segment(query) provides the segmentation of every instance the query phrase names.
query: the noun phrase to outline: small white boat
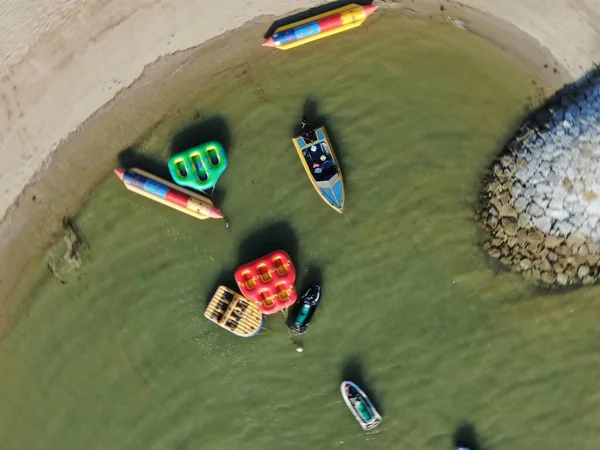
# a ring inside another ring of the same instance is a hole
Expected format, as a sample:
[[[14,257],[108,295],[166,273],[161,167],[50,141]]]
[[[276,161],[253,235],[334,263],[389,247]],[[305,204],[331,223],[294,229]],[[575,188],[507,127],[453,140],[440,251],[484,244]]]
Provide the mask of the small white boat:
[[[370,431],[379,425],[383,420],[381,416],[377,411],[372,403],[365,393],[354,383],[350,381],[343,381],[340,387],[342,395],[349,409],[365,431]]]

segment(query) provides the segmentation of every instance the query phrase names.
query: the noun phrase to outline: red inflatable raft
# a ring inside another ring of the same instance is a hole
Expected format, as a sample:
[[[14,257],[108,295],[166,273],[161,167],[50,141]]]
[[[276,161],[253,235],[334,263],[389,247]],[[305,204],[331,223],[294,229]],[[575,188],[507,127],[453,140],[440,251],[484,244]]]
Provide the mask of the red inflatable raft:
[[[261,312],[266,315],[272,314],[289,306],[296,301],[297,295],[294,285],[296,275],[295,268],[289,256],[286,252],[278,250],[238,268],[235,272],[235,278],[240,290],[245,297],[256,302]]]

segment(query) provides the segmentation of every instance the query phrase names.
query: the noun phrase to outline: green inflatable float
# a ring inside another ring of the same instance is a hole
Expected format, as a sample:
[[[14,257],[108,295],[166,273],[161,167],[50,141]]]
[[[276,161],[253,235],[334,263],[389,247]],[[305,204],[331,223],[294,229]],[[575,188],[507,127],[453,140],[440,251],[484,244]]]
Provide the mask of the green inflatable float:
[[[219,178],[225,170],[228,162],[226,154],[223,147],[219,142],[212,141],[200,145],[175,155],[170,158],[168,165],[172,178],[178,185],[195,189],[201,191],[207,190],[212,188],[216,185]]]

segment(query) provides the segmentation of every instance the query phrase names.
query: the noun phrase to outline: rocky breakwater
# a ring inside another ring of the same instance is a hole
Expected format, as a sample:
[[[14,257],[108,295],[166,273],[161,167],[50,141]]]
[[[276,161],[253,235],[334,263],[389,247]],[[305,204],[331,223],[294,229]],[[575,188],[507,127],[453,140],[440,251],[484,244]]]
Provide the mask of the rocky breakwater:
[[[600,278],[600,71],[597,70],[578,82],[560,91],[526,121],[493,164],[489,173],[485,176],[477,214],[477,218],[485,233],[483,248],[488,254],[512,269],[547,285],[592,284]]]

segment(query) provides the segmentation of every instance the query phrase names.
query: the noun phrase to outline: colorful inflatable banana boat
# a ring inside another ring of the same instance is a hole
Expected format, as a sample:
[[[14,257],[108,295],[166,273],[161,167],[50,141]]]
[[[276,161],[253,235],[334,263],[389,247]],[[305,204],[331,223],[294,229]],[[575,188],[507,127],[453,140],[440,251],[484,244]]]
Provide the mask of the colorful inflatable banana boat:
[[[213,205],[212,201],[204,196],[189,191],[142,170],[135,168],[131,169],[114,169],[115,173],[124,184],[127,189],[152,200],[201,220],[210,218],[221,219],[224,217],[222,212]]]
[[[256,303],[260,311],[266,315],[275,313],[291,305],[296,301],[297,295],[294,285],[296,274],[295,268],[289,256],[286,252],[278,250],[238,268],[235,272],[235,279],[243,295]]]
[[[285,50],[289,49],[345,31],[361,26],[366,19],[377,9],[377,5],[367,5],[363,6],[356,4],[350,4],[312,17],[277,28],[274,34],[263,43],[263,46],[273,47]]]
[[[212,298],[204,313],[206,318],[221,327],[240,337],[251,337],[259,333],[264,324],[264,318],[256,304],[225,286],[219,286]]]

